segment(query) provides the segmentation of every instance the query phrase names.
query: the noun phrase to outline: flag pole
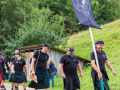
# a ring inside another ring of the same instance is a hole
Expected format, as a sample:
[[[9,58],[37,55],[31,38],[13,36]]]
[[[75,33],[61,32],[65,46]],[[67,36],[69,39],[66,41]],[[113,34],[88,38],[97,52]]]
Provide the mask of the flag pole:
[[[91,37],[93,48],[94,53],[96,61],[97,66],[100,71],[100,68],[97,55],[95,46],[93,37],[92,32],[92,30],[90,26],[89,28]],[[101,90],[104,90],[103,82],[101,78],[100,80]]]

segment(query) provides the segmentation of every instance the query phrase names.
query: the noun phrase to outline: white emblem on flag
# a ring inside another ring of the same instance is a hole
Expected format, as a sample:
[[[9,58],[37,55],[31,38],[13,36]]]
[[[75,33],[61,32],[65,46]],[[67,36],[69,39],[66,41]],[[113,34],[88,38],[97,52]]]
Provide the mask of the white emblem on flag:
[[[75,7],[75,8],[81,12],[83,12],[86,18],[87,17],[88,18],[89,17],[90,9],[90,5],[89,0],[76,0],[72,0]],[[81,1],[81,3],[79,2]]]

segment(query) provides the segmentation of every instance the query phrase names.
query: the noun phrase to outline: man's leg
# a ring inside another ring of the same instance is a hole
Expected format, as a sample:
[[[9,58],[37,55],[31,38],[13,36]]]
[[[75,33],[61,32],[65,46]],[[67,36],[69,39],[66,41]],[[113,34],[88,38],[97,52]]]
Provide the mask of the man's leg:
[[[13,90],[14,86],[14,82],[12,82],[11,87]]]
[[[23,82],[23,86],[24,90],[26,90],[26,84],[27,83]]]
[[[5,83],[5,79],[2,79],[1,86],[2,90],[3,89],[5,88],[4,83]]]
[[[4,85],[5,81],[5,79],[2,79],[2,81],[1,85]]]
[[[18,90],[18,88],[19,84],[17,83],[14,84],[16,90]]]
[[[66,76],[65,81],[65,85],[66,83],[65,87],[66,89],[64,90],[72,90],[73,88],[73,82],[71,77],[70,76]]]
[[[47,90],[49,90],[49,88],[44,89]]]
[[[18,87],[20,85],[17,83],[15,83],[15,86]]]
[[[75,76],[72,78],[73,82],[73,90],[81,89],[80,88],[80,81],[78,76]]]

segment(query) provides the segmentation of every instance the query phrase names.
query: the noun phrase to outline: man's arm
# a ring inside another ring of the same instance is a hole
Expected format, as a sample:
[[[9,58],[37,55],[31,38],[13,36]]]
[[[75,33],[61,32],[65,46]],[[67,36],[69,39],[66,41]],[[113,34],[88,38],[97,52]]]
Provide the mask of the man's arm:
[[[26,76],[27,76],[27,68],[25,64],[24,67],[24,68]]]
[[[47,69],[49,69],[49,65],[47,60],[46,65],[47,65]]]
[[[60,72],[62,76],[63,79],[67,78],[66,77],[63,70],[63,65],[65,64],[61,63],[59,65]]]
[[[32,70],[32,74],[35,75],[35,72],[34,67],[36,59],[34,58],[32,58],[32,64],[31,62]]]
[[[77,64],[78,69],[80,72],[81,79],[83,76],[82,69],[80,63]]]
[[[7,64],[10,69],[10,65],[8,61]]]
[[[12,74],[15,73],[14,69],[14,65],[12,65],[12,72],[11,70]]]
[[[100,77],[102,80],[102,74],[98,68],[95,63],[95,60],[92,60],[91,62],[93,69],[98,73],[98,77],[100,81]]]
[[[109,61],[107,60],[106,59],[105,63],[107,66],[112,72],[115,77],[116,75],[116,74],[113,69]]]
[[[12,66],[13,62],[11,62],[10,66],[10,70],[12,70]]]

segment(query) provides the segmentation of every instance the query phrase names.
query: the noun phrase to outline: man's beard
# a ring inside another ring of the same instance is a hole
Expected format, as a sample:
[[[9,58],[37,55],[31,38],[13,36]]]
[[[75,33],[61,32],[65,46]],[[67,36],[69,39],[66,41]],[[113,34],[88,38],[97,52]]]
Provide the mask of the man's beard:
[[[102,49],[97,49],[100,51],[102,51]]]

